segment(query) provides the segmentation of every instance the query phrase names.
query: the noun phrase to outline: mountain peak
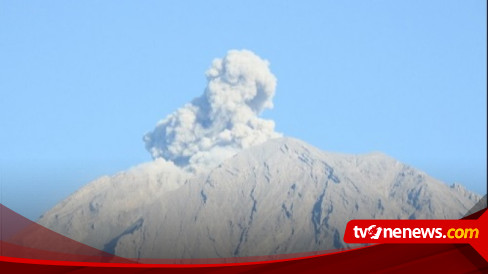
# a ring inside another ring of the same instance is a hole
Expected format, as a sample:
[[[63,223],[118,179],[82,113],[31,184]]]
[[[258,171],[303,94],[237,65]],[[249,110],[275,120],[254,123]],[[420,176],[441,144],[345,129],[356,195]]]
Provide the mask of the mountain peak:
[[[215,167],[195,173],[190,173],[162,159],[109,177],[104,177],[89,184],[44,215],[39,222],[53,230],[89,245],[124,257],[165,258],[200,258],[269,255],[331,249],[349,247],[342,240],[346,223],[351,219],[379,218],[384,219],[435,219],[460,218],[479,200],[479,196],[457,186],[451,187],[382,153],[371,153],[363,155],[353,155],[324,152],[296,138],[284,137],[271,139],[263,143],[241,151]]]

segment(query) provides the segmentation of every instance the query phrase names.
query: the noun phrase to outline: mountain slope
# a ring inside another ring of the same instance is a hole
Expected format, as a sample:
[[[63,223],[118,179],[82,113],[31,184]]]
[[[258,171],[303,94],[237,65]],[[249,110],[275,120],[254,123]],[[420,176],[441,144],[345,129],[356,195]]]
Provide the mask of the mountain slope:
[[[185,172],[171,163],[161,160],[141,165],[131,170],[97,180],[84,187],[44,215],[39,223],[67,236],[87,244],[121,256],[136,258],[198,258],[267,255],[338,248],[347,246],[342,241],[345,225],[350,219],[367,218],[438,219],[459,218],[481,198],[458,185],[448,186],[423,173],[380,153],[376,153],[360,156],[326,153],[298,140],[290,138],[278,138],[240,152],[213,169],[195,174]]]

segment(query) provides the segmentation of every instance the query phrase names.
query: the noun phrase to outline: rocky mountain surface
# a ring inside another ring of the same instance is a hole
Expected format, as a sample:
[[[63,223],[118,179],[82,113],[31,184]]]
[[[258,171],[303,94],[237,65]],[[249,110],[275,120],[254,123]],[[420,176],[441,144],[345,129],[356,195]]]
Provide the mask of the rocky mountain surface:
[[[117,255],[130,258],[208,258],[280,254],[340,248],[349,246],[342,241],[347,222],[352,219],[374,218],[379,219],[437,219],[460,218],[481,198],[458,184],[449,186],[420,171],[381,153],[374,153],[363,155],[350,155],[324,152],[299,140],[291,138],[277,138],[242,151],[213,168],[196,172],[190,172],[162,159],[157,159],[112,176],[102,177],[88,184],[60,203],[41,217],[38,223],[78,241]]]

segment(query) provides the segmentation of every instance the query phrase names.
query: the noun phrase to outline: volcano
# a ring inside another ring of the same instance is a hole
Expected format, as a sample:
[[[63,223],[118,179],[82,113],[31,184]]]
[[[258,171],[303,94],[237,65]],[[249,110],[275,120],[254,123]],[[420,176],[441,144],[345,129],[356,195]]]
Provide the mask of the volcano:
[[[325,152],[297,139],[285,137],[271,139],[259,145],[242,150],[218,165],[205,170],[191,171],[177,166],[172,162],[159,158],[111,176],[102,177],[86,185],[43,215],[39,220],[39,224],[75,240],[110,253],[127,258],[218,258],[280,254],[350,247],[342,239],[347,222],[352,219],[460,219],[481,197],[458,184],[448,185],[431,177],[425,173],[381,153],[353,155]]]

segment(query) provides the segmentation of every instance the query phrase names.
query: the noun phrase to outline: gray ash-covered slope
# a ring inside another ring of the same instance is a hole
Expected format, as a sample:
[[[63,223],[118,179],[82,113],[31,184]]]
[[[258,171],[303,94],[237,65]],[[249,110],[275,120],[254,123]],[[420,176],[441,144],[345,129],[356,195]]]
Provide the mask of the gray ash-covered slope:
[[[357,156],[324,152],[298,140],[290,138],[279,138],[270,140],[261,145],[241,151],[215,168],[196,174],[184,171],[171,163],[160,159],[109,177],[104,177],[92,182],[75,193],[45,214],[39,223],[64,235],[97,248],[130,258],[204,258],[279,254],[339,248],[347,246],[342,240],[346,223],[351,219],[367,218],[386,219],[435,219],[460,218],[481,198],[459,185],[449,186],[417,170],[380,153],[375,153]]]

